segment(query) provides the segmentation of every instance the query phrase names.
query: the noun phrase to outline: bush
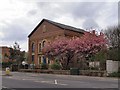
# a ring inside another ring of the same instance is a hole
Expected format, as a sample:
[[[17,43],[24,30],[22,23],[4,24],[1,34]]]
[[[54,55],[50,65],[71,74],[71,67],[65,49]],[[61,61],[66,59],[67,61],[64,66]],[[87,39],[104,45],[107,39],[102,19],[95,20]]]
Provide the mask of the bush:
[[[13,64],[12,66],[11,64],[11,71],[18,71],[18,65],[17,64]]]
[[[48,69],[48,64],[42,63],[41,65],[41,69]]]
[[[59,63],[55,63],[51,65],[51,69],[56,70],[60,70],[61,69],[61,65]]]
[[[89,70],[99,70],[99,68],[97,67],[89,67],[88,71]]]
[[[2,68],[10,67],[12,63],[13,62],[2,62]]]
[[[109,77],[120,77],[120,72],[114,72],[112,73],[111,74],[110,72]]]

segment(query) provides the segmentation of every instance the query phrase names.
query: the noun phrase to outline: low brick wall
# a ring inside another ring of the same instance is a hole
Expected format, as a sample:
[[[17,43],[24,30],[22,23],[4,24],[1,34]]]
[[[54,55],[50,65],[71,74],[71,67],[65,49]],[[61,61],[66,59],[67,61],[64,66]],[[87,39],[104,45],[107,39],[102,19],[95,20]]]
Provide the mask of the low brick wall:
[[[70,75],[70,70],[47,70],[33,69],[35,70],[31,69],[21,69],[18,71],[23,72],[32,72],[41,73],[54,74],[59,74],[66,75]],[[79,75],[90,76],[96,76],[103,77],[107,76],[107,72],[105,71],[89,70],[79,70],[80,74],[79,72]]]
[[[19,69],[19,72],[35,72],[35,70],[31,69]]]
[[[44,73],[57,74],[69,75],[70,74],[70,70],[46,70],[34,69],[21,69],[18,71],[23,72],[33,72],[40,73]]]
[[[53,74],[59,74],[66,75],[70,75],[70,70],[52,70]]]
[[[34,69],[20,69],[19,72],[29,72],[42,73],[52,73],[52,71],[50,70],[46,70]]]
[[[80,73],[78,74],[82,75],[91,76],[95,76],[106,77],[107,76],[107,72],[105,71],[92,70],[80,70]]]

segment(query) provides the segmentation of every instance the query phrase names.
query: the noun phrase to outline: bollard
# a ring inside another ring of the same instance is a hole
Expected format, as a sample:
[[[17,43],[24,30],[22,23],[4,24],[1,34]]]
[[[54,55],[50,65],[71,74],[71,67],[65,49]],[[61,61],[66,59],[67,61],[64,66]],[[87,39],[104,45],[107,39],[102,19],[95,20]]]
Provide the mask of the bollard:
[[[57,84],[57,80],[55,80],[55,84]]]
[[[8,66],[6,69],[6,75],[10,75],[10,70]]]

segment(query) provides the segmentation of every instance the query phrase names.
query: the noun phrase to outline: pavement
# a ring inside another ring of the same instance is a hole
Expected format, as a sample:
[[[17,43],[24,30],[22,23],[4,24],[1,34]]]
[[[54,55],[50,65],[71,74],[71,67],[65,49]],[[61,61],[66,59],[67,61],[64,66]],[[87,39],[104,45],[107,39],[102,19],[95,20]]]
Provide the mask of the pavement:
[[[105,89],[109,88],[113,89],[111,88],[118,88],[118,78],[101,77],[97,77],[83,76],[79,76],[67,75],[63,75],[47,74],[35,73],[31,73],[15,72],[11,72],[11,75],[13,76],[2,76],[2,88],[15,88],[13,89],[18,88],[101,88]],[[6,73],[4,72],[1,74],[3,75]]]

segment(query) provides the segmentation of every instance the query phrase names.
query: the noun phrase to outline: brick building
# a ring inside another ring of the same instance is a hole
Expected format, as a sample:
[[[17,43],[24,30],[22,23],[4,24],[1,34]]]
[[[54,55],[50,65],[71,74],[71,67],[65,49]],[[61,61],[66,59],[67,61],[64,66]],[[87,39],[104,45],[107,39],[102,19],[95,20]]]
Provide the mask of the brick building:
[[[36,65],[40,65],[42,63],[47,63],[49,64],[53,62],[47,58],[43,55],[41,51],[42,51],[42,49],[46,43],[47,42],[52,42],[55,38],[60,37],[69,37],[69,38],[77,36],[78,37],[79,37],[83,34],[84,34],[85,31],[83,29],[79,29],[71,26],[66,25],[52,21],[51,20],[43,19],[35,28],[29,35],[28,37],[29,39],[29,63],[34,63]]]
[[[10,61],[9,57],[10,53],[10,51],[9,53],[10,48],[5,46],[1,46],[3,47],[0,47],[0,62],[6,62]]]

